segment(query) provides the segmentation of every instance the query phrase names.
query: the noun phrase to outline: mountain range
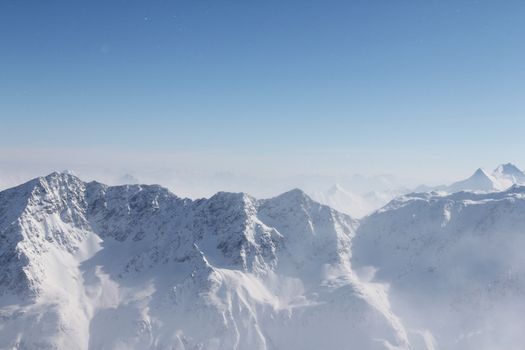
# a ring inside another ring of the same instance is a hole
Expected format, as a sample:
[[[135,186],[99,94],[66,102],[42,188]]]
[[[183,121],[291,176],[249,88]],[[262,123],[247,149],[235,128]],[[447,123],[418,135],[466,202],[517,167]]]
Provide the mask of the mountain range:
[[[421,193],[399,197],[377,212],[361,221],[353,242],[352,266],[357,270],[364,267],[374,272],[369,277],[371,281],[387,284],[393,312],[401,318],[406,327],[419,329],[432,336],[436,349],[475,349],[479,350],[502,349],[521,349],[525,341],[523,313],[525,309],[525,260],[523,253],[525,246],[525,187],[514,186],[504,191],[488,193],[461,192],[453,194]]]
[[[351,243],[357,224],[352,218],[311,200],[301,190],[294,190],[271,199],[258,200],[241,193],[219,193],[209,199],[195,200],[181,199],[160,186],[127,185],[111,187],[95,182],[85,183],[69,173],[54,173],[0,193],[0,261],[3,267],[0,273],[0,349],[300,349],[343,348],[349,344],[361,349],[408,349],[408,333],[390,310],[384,286],[361,282],[350,266]]]
[[[520,349],[524,342],[522,314],[525,308],[525,271],[521,252],[525,246],[525,187],[515,185],[504,191],[483,193],[463,192],[453,193],[435,192],[402,195],[360,221],[315,201],[297,189],[269,199],[257,199],[243,193],[220,192],[208,199],[191,200],[179,197],[158,185],[133,185],[109,186],[96,182],[84,182],[70,173],[52,173],[0,193],[0,349],[240,349],[353,349],[357,350]],[[508,177],[510,168],[500,171]]]
[[[349,190],[342,186],[337,184],[324,191],[308,191],[309,195],[314,199],[333,208],[357,218],[361,218],[369,214],[382,207],[395,198],[401,195],[416,192],[429,192],[436,191],[450,193],[465,191],[478,192],[488,192],[501,191],[509,188],[514,185],[525,185],[525,173],[511,163],[499,165],[493,172],[488,172],[481,168],[477,169],[469,178],[447,185],[431,186],[422,185],[415,188],[400,187],[392,186],[388,188],[360,193]]]

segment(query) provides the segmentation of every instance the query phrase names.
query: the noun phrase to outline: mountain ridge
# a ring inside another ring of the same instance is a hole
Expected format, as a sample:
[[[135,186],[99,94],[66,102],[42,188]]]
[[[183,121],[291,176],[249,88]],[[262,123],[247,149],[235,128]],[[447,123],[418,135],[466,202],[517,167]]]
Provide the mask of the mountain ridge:
[[[218,349],[257,350],[344,348],[349,344],[359,349],[411,350],[462,349],[488,350],[521,344],[521,311],[525,309],[525,270],[520,251],[525,244],[519,229],[524,226],[525,186],[515,185],[503,191],[487,192],[468,191],[411,193],[400,196],[360,221],[312,200],[306,193],[296,188],[273,198],[257,199],[244,193],[217,192],[213,197],[194,200],[179,197],[159,185],[131,185],[109,186],[94,181],[87,183],[68,173],[53,173],[0,193],[0,258],[3,268],[0,272],[0,348],[49,349]],[[517,327],[504,327],[511,320]]]
[[[518,349],[523,342],[521,313],[525,308],[525,271],[523,267],[522,249],[525,244],[523,237],[525,202],[525,186],[515,185],[505,191],[482,193],[464,191],[451,194],[439,193],[415,193],[400,197],[361,222],[353,242],[352,262],[355,269],[366,267],[376,272],[371,280],[381,283],[387,283],[390,287],[389,295],[393,311],[405,321],[405,326],[431,330],[440,349]]]
[[[144,349],[284,349],[297,346],[307,349],[342,346],[350,341],[365,349],[408,349],[408,336],[400,321],[391,312],[382,286],[363,284],[350,267],[351,242],[357,222],[348,216],[313,201],[301,190],[293,190],[274,198],[258,200],[245,194],[220,192],[208,199],[191,200],[179,198],[158,185],[107,186],[96,182],[85,183],[71,174],[53,173],[0,193],[1,237],[10,237],[10,244],[2,243],[0,257],[7,267],[1,275],[0,313],[5,327],[0,332],[0,348],[16,347],[29,349],[54,348],[85,349],[111,348]]]
[[[511,163],[498,165],[491,173],[482,168],[478,168],[471,176],[466,179],[455,182],[449,185],[431,186],[419,186],[413,191],[418,192],[443,191],[450,193],[465,191],[492,192],[505,190],[516,184],[520,185],[525,185],[525,174],[517,167]]]

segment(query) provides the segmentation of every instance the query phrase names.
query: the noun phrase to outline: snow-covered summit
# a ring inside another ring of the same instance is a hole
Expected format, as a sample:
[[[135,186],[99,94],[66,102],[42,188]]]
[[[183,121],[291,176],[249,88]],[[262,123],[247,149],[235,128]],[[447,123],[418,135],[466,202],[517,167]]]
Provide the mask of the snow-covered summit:
[[[514,185],[525,185],[525,174],[517,167],[510,163],[499,165],[495,170],[490,173],[482,168],[477,169],[469,178],[459,181],[447,186],[446,185],[433,187],[425,186],[420,186],[414,191],[419,192],[442,191],[452,193],[463,191],[480,192],[489,192],[502,191],[507,189]]]
[[[525,184],[525,173],[513,164],[511,163],[507,163],[499,166],[494,170],[493,175],[497,178],[508,181],[512,184]]]
[[[447,191],[453,193],[453,192],[468,191],[475,191],[490,192],[500,190],[502,189],[496,178],[483,169],[479,167],[474,173],[474,174],[467,179],[460,181],[454,183],[447,188]]]

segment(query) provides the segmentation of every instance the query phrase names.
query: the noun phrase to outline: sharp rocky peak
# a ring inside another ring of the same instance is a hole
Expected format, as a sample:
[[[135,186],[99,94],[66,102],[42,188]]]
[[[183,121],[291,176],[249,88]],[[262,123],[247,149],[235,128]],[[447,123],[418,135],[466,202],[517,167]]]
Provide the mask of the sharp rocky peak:
[[[491,176],[482,168],[478,168],[474,173],[472,176],[473,177],[484,177],[488,178]]]
[[[33,180],[19,187],[0,193],[0,198],[6,198],[0,206],[0,218],[10,216],[1,223],[12,222],[10,227],[0,227],[2,236],[10,235],[12,243],[0,260],[29,279],[44,273],[46,264],[41,260],[43,254],[57,249],[73,254],[80,248],[87,235],[94,234],[102,240],[113,240],[119,242],[143,242],[142,250],[125,265],[128,271],[144,269],[146,259],[149,265],[171,261],[184,261],[197,244],[210,263],[220,266],[231,266],[263,274],[276,264],[278,251],[285,241],[289,248],[298,245],[304,239],[312,241],[312,247],[329,247],[337,252],[340,239],[348,249],[347,237],[351,234],[354,223],[350,218],[312,200],[303,191],[296,189],[270,199],[258,200],[244,193],[220,192],[208,199],[193,200],[180,198],[159,185],[131,185],[109,186],[96,182],[86,183],[70,173],[56,172]],[[345,228],[340,233],[333,225],[341,225]],[[20,206],[19,210],[8,209],[15,204]],[[25,284],[38,285],[38,277],[33,282]]]

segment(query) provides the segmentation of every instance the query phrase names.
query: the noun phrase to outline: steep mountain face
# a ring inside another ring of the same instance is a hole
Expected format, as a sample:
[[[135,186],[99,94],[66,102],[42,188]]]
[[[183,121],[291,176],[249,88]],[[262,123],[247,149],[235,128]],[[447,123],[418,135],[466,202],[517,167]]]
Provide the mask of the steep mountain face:
[[[85,183],[71,174],[54,173],[0,193],[0,344],[1,349],[290,349],[346,348],[359,349],[409,349],[409,336],[396,316],[391,312],[386,289],[382,284],[361,281],[350,266],[351,244],[358,223],[346,215],[314,202],[298,189],[272,199],[258,200],[244,194],[220,193],[208,199],[197,200],[181,199],[162,187],[133,185],[111,187],[95,182]]]
[[[440,349],[520,349],[525,342],[523,314],[525,310],[525,259],[522,254],[525,243],[525,187],[514,186],[506,191],[484,194],[462,192],[450,195],[427,194],[416,194],[400,197],[362,222],[353,241],[353,266],[370,280],[390,285],[389,294],[393,311],[403,319],[406,327],[427,330],[423,333]]]

